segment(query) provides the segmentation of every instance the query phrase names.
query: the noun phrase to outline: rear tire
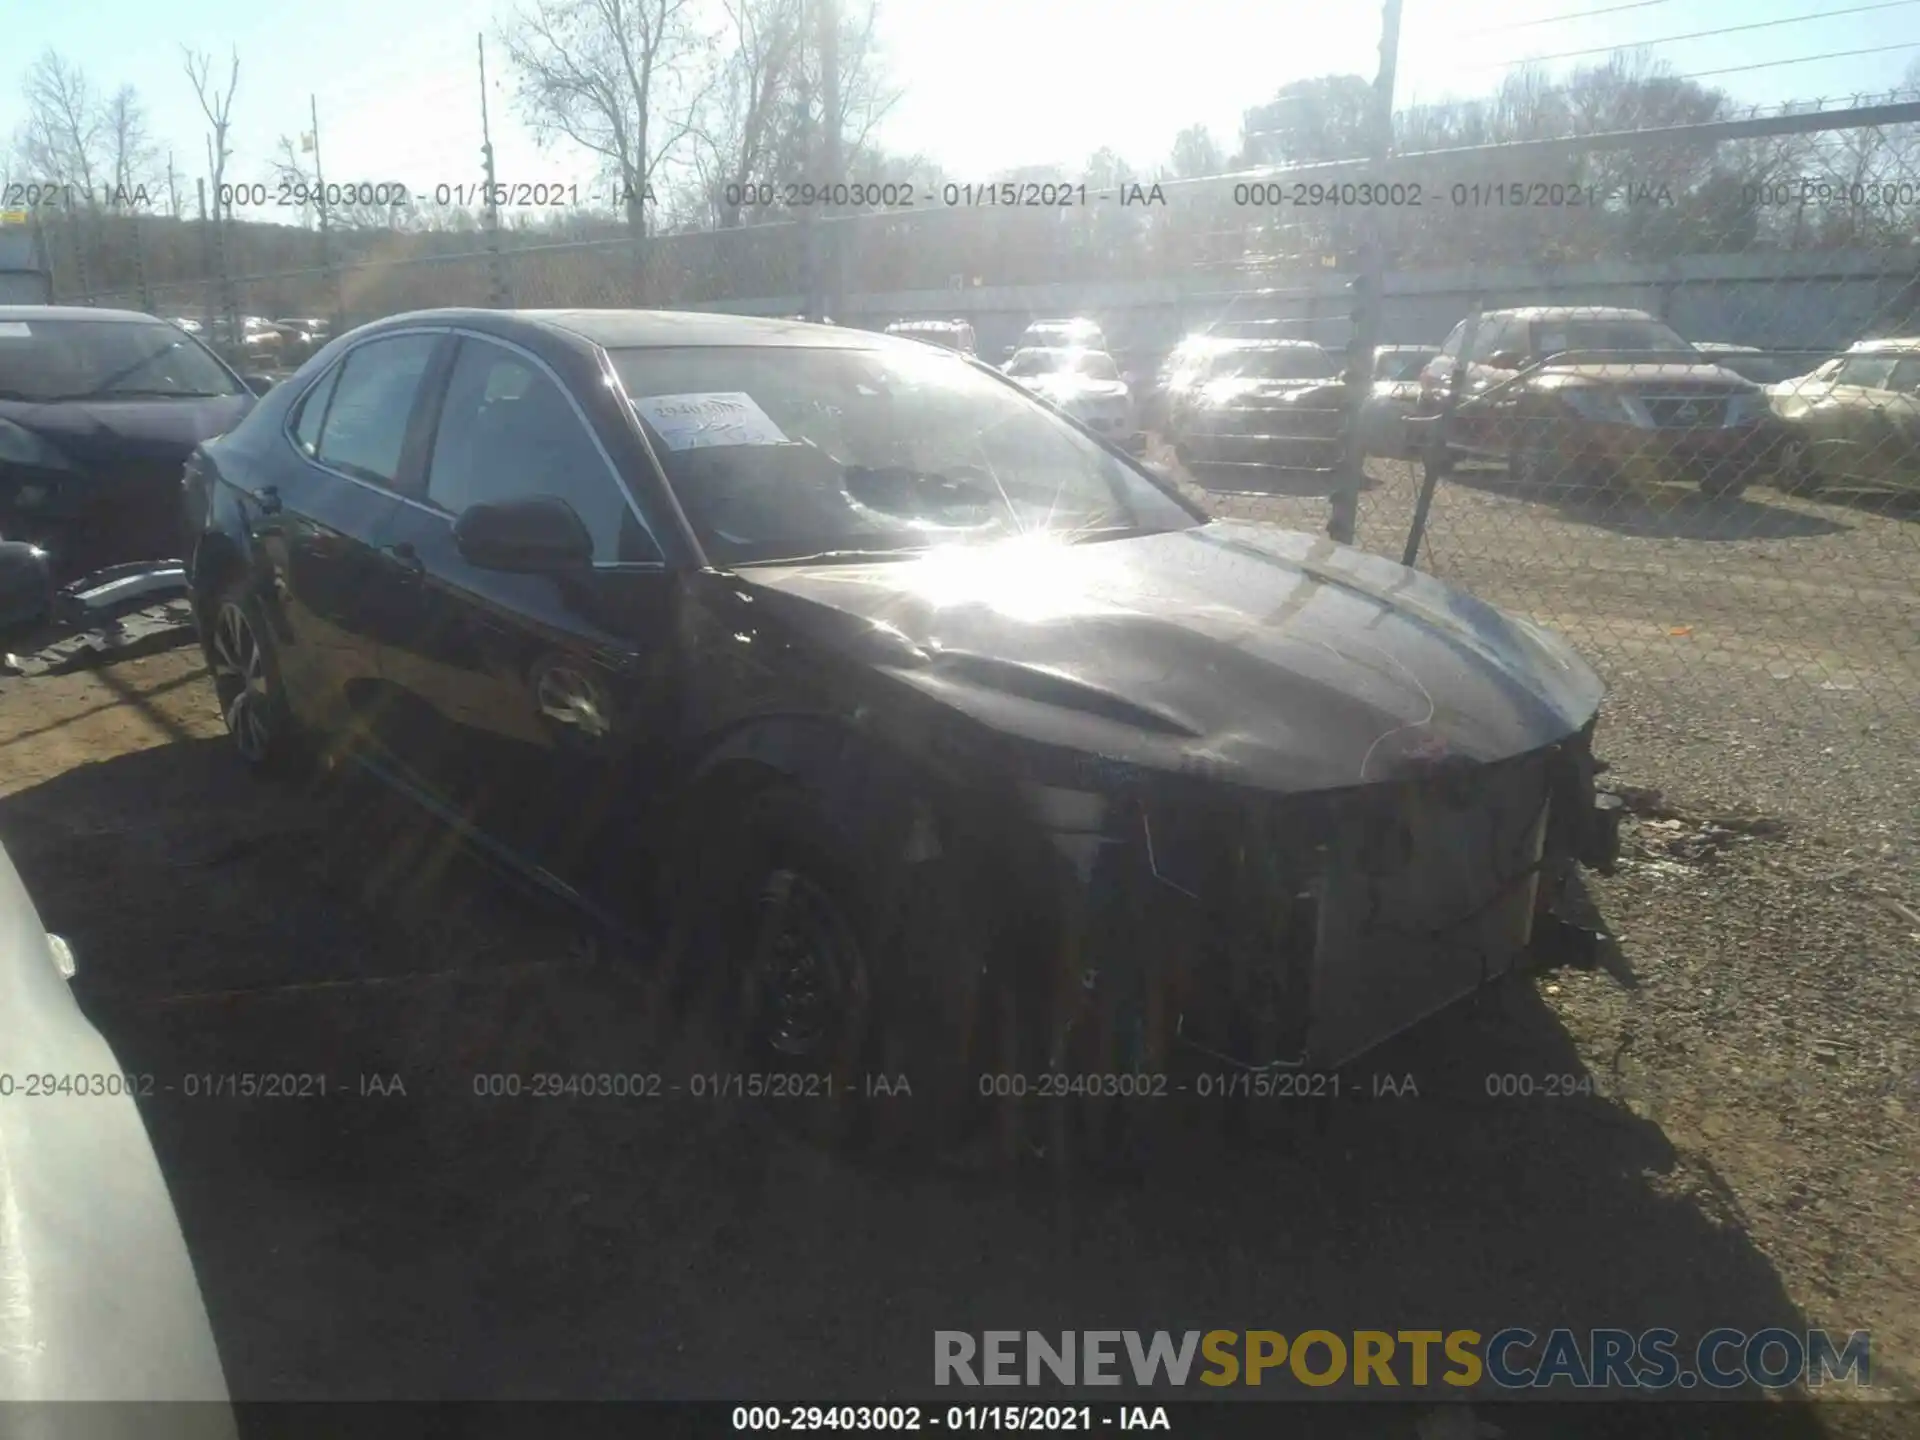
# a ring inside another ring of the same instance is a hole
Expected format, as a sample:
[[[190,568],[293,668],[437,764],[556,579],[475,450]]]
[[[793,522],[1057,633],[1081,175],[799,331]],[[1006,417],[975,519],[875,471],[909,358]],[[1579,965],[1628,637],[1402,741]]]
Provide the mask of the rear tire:
[[[202,642],[223,720],[240,759],[256,774],[281,779],[303,779],[313,769],[313,753],[287,702],[276,643],[257,597],[242,578],[226,587],[216,600],[202,631]]]
[[[1812,462],[1810,450],[1805,439],[1793,438],[1783,443],[1776,466],[1780,488],[1789,494],[1810,496],[1818,494],[1824,487],[1823,479]]]

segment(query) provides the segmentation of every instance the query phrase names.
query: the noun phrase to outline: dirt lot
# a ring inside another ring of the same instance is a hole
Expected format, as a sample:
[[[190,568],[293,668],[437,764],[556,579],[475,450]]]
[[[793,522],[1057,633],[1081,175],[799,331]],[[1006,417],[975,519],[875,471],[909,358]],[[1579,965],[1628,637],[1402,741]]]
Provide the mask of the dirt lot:
[[[1615,683],[1602,748],[1636,795],[1627,866],[1591,890],[1617,940],[1600,968],[1543,973],[1433,1022],[1369,1061],[1369,1072],[1414,1077],[1418,1097],[1342,1102],[1321,1130],[1278,1115],[1259,1143],[1234,1152],[1207,1129],[1175,1141],[1141,1183],[1055,1197],[1002,1181],[852,1168],[778,1136],[750,1113],[692,1100],[584,1101],[478,1098],[475,1074],[548,1070],[671,1073],[682,1058],[653,1031],[631,969],[359,783],[305,797],[252,784],[225,751],[197,653],[179,651],[77,675],[0,682],[0,831],[52,927],[75,944],[81,999],[129,1069],[158,1077],[146,1114],[197,1261],[234,1393],[243,1398],[504,1396],[858,1398],[926,1391],[933,1329],[1461,1326],[1871,1329],[1877,1384],[1910,1396],[1920,1379],[1919,893],[1919,523],[1755,494],[1727,540],[1728,513],[1592,517],[1504,490],[1491,475],[1447,487],[1436,506],[1433,553],[1440,573],[1566,626]],[[324,1071],[326,1100],[188,1098],[187,1075]],[[1389,469],[1361,515],[1379,549],[1411,502],[1411,476]],[[1598,1094],[1495,1098],[1487,1077],[1590,1073]],[[1830,1406],[1826,1433],[1899,1434],[1911,1411]],[[1319,524],[1321,501],[1269,498],[1220,507]]]

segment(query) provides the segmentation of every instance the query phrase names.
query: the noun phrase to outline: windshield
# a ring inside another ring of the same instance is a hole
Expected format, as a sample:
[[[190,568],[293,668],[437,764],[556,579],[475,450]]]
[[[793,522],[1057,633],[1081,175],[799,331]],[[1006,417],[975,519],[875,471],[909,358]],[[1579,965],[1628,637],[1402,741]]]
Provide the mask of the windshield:
[[[237,381],[189,333],[162,320],[36,320],[0,322],[0,393],[10,398],[49,401],[111,397],[206,397],[242,393]]]
[[[1332,356],[1318,345],[1302,344],[1273,349],[1230,350],[1213,357],[1207,369],[1208,380],[1266,379],[1281,380],[1336,378],[1338,371]]]
[[[1599,320],[1572,319],[1537,324],[1534,328],[1533,355],[1542,358],[1569,351],[1664,352],[1693,353],[1695,347],[1663,323],[1648,319],[1625,319]]]
[[[1014,377],[1027,377],[1058,372],[1067,368],[1068,360],[1066,351],[1053,349],[1023,349],[1015,353],[1006,366],[1004,373]]]
[[[1070,365],[1072,372],[1088,378],[1105,381],[1117,381],[1120,377],[1114,360],[1110,354],[1098,351],[1087,351],[1075,358]]]
[[[1082,535],[1180,529],[1200,521],[1135,469],[1013,388],[958,358],[938,353],[804,347],[664,348],[612,351],[612,361],[683,509],[709,555],[723,565],[767,562],[853,552],[858,556],[904,554],[938,544],[976,543],[1028,532]]]

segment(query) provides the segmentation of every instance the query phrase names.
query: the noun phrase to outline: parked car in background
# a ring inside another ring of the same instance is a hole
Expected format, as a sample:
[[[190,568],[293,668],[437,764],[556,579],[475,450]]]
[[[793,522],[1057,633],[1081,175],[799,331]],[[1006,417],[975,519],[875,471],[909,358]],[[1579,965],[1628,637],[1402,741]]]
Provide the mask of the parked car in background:
[[[1031,322],[1012,349],[1088,349],[1102,351],[1109,349],[1107,339],[1101,327],[1090,318],[1075,318]]]
[[[1119,443],[1134,443],[1138,434],[1131,394],[1112,356],[1101,350],[1038,348],[1018,350],[1005,368],[1005,374],[1069,414],[1095,432]]]
[[[1776,384],[1769,388],[1769,403],[1789,432],[1779,461],[1783,485],[1808,493],[1830,483],[1878,488],[1920,489],[1920,338],[1891,338],[1861,342],[1804,376]]]
[[[1163,432],[1169,423],[1175,399],[1189,388],[1204,366],[1207,357],[1233,342],[1208,333],[1185,337],[1164,358],[1145,394],[1140,397],[1142,428]]]
[[[1416,458],[1404,419],[1417,411],[1421,392],[1420,374],[1438,353],[1438,347],[1400,344],[1376,346],[1373,359],[1371,392],[1362,407],[1361,424],[1365,454],[1396,459]]]
[[[1316,343],[1295,340],[1225,341],[1201,356],[1186,383],[1173,394],[1166,435],[1181,463],[1187,466],[1247,466],[1325,471],[1339,464],[1346,391],[1338,358]]]
[[[1166,483],[980,365],[893,337],[714,314],[462,310],[397,315],[344,336],[197,457],[214,487],[190,580],[221,713],[247,765],[295,773],[319,756],[355,756],[477,846],[614,924],[656,900],[663,993],[696,1008],[739,1070],[832,1078],[834,1099],[782,1111],[840,1136],[968,1127],[1022,1113],[981,1099],[981,1070],[1162,1074],[1183,1056],[1253,1065],[1338,1065],[1513,969],[1579,863],[1611,864],[1613,827],[1593,794],[1592,735],[1603,686],[1565,643],[1412,569],[1304,533],[1209,518]],[[878,1066],[904,1083],[880,1101],[857,1078]]]
[[[272,322],[283,333],[282,362],[295,367],[324,345],[331,335],[331,323],[322,317],[283,317]]]
[[[957,319],[952,321],[922,320],[896,322],[887,326],[885,333],[934,344],[969,355],[977,353],[974,329],[970,323]]]
[[[181,507],[182,464],[197,443],[225,431],[247,414],[267,380],[244,381],[194,335],[177,325],[137,312],[75,307],[0,307],[0,539],[30,541],[49,552],[56,577],[63,582],[113,563],[183,557],[187,538]]]
[[[1806,375],[1833,357],[1832,350],[1772,349],[1741,345],[1728,345],[1711,342],[1693,342],[1695,349],[1709,362],[1766,387]]]
[[[0,1407],[8,1434],[117,1440],[231,1440],[237,1433],[223,1369],[176,1211],[137,1104],[165,1082],[125,1070],[69,989],[76,957],[65,941],[48,933],[11,859],[0,849],[0,1053],[5,1059],[0,1107],[0,1216],[5,1220],[0,1269]]]
[[[1709,361],[1672,328],[1644,311],[1610,307],[1533,307],[1487,312],[1458,324],[1422,375],[1421,417],[1442,412],[1458,362],[1465,361],[1461,389],[1444,437],[1431,425],[1418,437],[1423,460],[1443,475],[1463,455],[1504,459],[1513,478],[1523,485],[1602,488],[1625,479],[1687,479],[1711,497],[1732,497],[1772,466],[1779,436],[1761,386]]]

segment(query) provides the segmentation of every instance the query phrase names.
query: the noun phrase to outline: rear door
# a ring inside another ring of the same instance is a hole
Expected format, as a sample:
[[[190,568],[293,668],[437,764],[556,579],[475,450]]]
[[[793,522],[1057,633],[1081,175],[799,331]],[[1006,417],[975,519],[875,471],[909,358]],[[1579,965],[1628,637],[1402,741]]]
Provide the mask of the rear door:
[[[372,714],[379,681],[377,654],[381,626],[387,621],[374,545],[400,503],[397,489],[418,457],[408,452],[416,408],[440,335],[415,332],[373,339],[353,348],[311,387],[290,413],[284,458],[258,478],[247,505],[256,553],[265,557],[272,577],[268,593],[288,633],[282,657],[285,682],[298,703],[327,730],[347,728]]]
[[[416,574],[407,624],[382,650],[382,672],[419,724],[406,735],[404,759],[440,798],[523,859],[570,882],[592,883],[592,841],[651,789],[671,723],[674,667],[671,583],[658,549],[580,402],[536,355],[499,339],[463,334],[437,407],[419,501],[401,506],[383,545],[389,561]],[[468,506],[553,495],[570,504],[595,539],[595,563],[579,573],[555,575],[490,571],[469,563],[454,541],[453,522]]]

